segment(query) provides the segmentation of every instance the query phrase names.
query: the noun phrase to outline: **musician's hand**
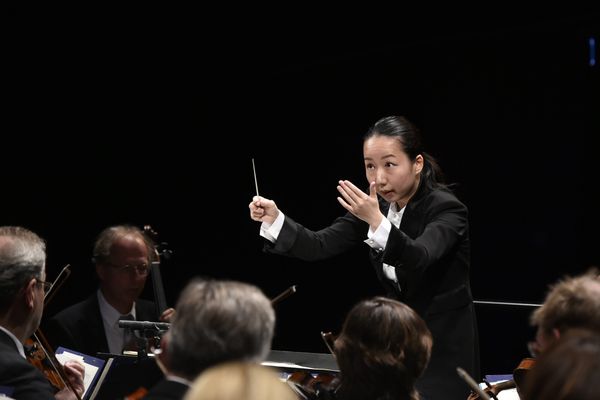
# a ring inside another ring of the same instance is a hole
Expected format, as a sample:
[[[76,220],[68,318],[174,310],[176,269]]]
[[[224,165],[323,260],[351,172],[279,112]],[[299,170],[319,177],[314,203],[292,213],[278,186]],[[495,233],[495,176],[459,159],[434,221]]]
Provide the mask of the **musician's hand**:
[[[265,198],[260,196],[254,196],[252,201],[249,205],[250,211],[250,215],[252,220],[266,223],[271,224],[275,221],[279,214],[279,211],[274,201]]]
[[[492,387],[488,388],[484,388],[482,389],[489,397],[494,398],[498,395],[499,392],[505,389],[509,388],[510,387],[504,388],[499,385],[501,384],[494,384],[496,385],[492,385]],[[468,400],[481,400],[481,397],[476,393],[472,391],[469,395],[467,399]]]
[[[173,308],[168,308],[162,313],[159,319],[160,321],[170,323],[175,313],[175,309]]]
[[[469,395],[467,399],[468,400],[481,400],[481,398],[478,393],[472,391]],[[487,395],[491,397],[492,391],[488,389],[484,389],[484,391]]]
[[[80,398],[83,396],[84,389],[84,385],[83,381],[85,372],[85,368],[83,364],[75,360],[67,360],[63,366],[66,376],[69,382]],[[78,398],[71,390],[68,386],[67,386],[55,394],[55,398],[58,400],[74,400]]]

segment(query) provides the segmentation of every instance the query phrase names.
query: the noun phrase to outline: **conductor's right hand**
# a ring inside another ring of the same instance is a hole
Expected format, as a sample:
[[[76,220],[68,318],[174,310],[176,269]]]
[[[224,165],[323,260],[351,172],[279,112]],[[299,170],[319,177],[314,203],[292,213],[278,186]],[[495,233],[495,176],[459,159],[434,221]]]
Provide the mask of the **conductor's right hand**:
[[[265,198],[260,196],[254,196],[252,200],[249,205],[250,211],[250,215],[251,219],[256,221],[263,222],[268,224],[272,224],[279,215],[279,211],[274,201]]]

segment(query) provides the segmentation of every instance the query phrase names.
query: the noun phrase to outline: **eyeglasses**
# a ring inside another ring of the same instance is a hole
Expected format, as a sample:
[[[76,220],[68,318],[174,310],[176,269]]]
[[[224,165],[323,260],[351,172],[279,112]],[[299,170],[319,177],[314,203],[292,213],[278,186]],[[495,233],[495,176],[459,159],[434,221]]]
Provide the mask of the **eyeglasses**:
[[[42,285],[44,292],[44,294],[46,294],[50,291],[53,286],[53,283],[48,282],[37,279],[36,278],[37,283]]]
[[[120,266],[106,261],[105,264],[122,273],[130,273],[135,271],[136,272],[140,275],[145,276],[149,273],[149,268],[147,264],[133,265],[126,265]]]

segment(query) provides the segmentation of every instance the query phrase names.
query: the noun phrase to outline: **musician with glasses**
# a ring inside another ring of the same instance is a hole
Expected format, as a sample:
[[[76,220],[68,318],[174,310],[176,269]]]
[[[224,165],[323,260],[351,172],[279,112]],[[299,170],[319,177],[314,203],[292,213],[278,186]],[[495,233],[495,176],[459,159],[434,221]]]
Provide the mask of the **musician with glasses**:
[[[161,316],[157,315],[154,303],[140,298],[149,274],[149,267],[155,256],[154,244],[138,227],[127,225],[120,225],[107,228],[100,233],[94,245],[93,260],[99,281],[99,289],[88,298],[61,311],[52,317],[44,329],[52,346],[61,346],[94,356],[97,352],[119,354],[131,343],[126,343],[128,336],[124,329],[118,326],[119,319],[125,319],[143,321],[159,321],[169,322],[173,312],[172,308],[165,310]]]
[[[84,387],[83,382],[84,366],[75,360],[67,361],[64,366],[65,377],[77,395],[67,386],[57,391],[40,370],[27,360],[26,348],[24,344],[37,330],[44,311],[44,297],[53,284],[46,282],[46,249],[44,240],[28,229],[16,226],[0,226],[0,399],[5,395],[18,400],[74,400],[83,394]]]

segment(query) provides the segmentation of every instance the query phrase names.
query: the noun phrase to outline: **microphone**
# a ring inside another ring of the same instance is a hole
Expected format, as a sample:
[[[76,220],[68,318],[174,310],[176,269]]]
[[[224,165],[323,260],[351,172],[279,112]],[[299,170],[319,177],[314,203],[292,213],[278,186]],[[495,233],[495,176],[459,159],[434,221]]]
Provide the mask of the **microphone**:
[[[127,320],[123,319],[118,321],[118,327],[123,328],[134,330],[143,331],[147,330],[164,331],[169,330],[170,326],[170,323],[157,322],[149,321],[141,321]]]

